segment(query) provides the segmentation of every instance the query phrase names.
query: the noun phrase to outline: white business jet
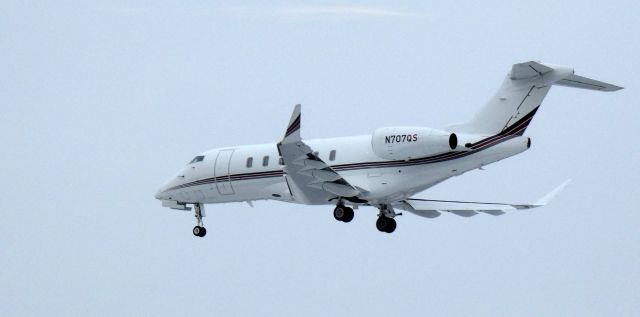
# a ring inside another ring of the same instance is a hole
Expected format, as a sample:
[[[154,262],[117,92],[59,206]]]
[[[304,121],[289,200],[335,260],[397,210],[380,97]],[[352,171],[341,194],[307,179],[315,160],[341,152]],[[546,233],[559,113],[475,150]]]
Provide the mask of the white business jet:
[[[447,179],[521,153],[530,147],[531,139],[523,134],[552,85],[556,85],[603,91],[618,91],[621,87],[576,75],[572,68],[531,61],[513,65],[501,87],[479,112],[469,121],[439,129],[424,127],[382,127],[367,135],[311,140],[302,140],[301,135],[301,106],[296,105],[283,138],[276,143],[218,148],[197,155],[158,191],[155,196],[167,208],[190,211],[193,206],[197,223],[193,230],[194,236],[203,237],[206,233],[202,219],[205,215],[204,204],[235,202],[248,202],[252,207],[252,201],[269,199],[307,205],[334,205],[333,215],[337,221],[350,222],[354,216],[354,209],[363,206],[372,206],[379,210],[376,226],[380,232],[392,233],[396,227],[395,217],[401,215],[397,210],[407,211],[426,218],[435,218],[446,212],[467,218],[482,213],[497,216],[509,211],[533,208],[543,206],[568,183],[566,182],[534,203],[522,204],[452,201],[411,198],[416,194]]]

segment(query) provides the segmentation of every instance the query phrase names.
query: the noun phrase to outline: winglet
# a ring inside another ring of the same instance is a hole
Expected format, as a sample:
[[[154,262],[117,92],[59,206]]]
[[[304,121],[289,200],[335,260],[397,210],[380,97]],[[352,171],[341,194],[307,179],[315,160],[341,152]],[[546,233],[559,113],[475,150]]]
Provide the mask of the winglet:
[[[283,139],[283,142],[293,142],[301,140],[300,132],[301,122],[301,105],[297,104],[294,108],[293,112]]]
[[[539,207],[539,206],[543,206],[547,204],[561,191],[573,180],[569,179],[568,179],[560,185],[534,203],[534,206]]]

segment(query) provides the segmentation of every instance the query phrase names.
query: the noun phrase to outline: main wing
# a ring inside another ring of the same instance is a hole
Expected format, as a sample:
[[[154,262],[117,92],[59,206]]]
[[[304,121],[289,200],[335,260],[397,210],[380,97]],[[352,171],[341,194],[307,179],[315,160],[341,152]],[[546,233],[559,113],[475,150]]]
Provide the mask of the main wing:
[[[323,204],[333,199],[342,198],[358,199],[356,197],[361,191],[348,183],[344,178],[318,157],[317,153],[312,150],[308,145],[303,142],[300,135],[301,119],[301,107],[298,103],[295,107],[283,139],[278,145],[278,149],[284,163],[284,169],[286,180],[294,200],[307,204]]]
[[[510,211],[526,209],[530,209],[543,206],[550,202],[552,198],[569,184],[571,180],[567,180],[562,184],[534,203],[532,204],[519,204],[503,203],[483,202],[461,201],[438,200],[420,199],[410,198],[393,204],[394,207],[400,209],[408,211],[422,217],[433,218],[440,216],[442,212],[449,212],[462,217],[470,217],[482,213],[498,216]]]

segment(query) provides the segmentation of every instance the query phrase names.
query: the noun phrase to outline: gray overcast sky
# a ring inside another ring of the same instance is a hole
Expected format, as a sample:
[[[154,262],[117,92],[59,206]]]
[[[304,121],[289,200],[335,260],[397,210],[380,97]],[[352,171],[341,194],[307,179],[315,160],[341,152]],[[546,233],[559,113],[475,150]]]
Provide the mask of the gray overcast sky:
[[[298,3],[278,1],[266,7],[263,2],[163,1],[4,1],[0,2],[0,117],[2,216],[0,222],[0,316],[71,316],[298,315],[321,316],[331,315],[488,316],[640,316],[639,119],[639,5],[637,1],[537,1],[525,3],[488,1],[451,5],[451,1],[341,2]],[[407,215],[400,218],[395,234],[381,234],[374,228],[376,210],[363,207],[349,225],[334,221],[330,206],[314,207],[260,201],[252,208],[245,204],[209,205],[205,222],[209,232],[205,240],[192,237],[193,215],[163,209],[152,196],[158,187],[197,152],[226,145],[270,142],[280,139],[294,103],[303,103],[303,137],[312,138],[368,133],[376,127],[392,125],[442,126],[469,118],[494,92],[513,63],[536,60],[576,67],[576,73],[627,87],[617,93],[602,93],[557,87],[552,89],[526,134],[533,138],[533,148],[520,155],[451,180],[419,195],[439,199],[533,201],[569,177],[575,181],[547,208],[495,217],[483,215],[467,219],[449,215],[430,220]]]

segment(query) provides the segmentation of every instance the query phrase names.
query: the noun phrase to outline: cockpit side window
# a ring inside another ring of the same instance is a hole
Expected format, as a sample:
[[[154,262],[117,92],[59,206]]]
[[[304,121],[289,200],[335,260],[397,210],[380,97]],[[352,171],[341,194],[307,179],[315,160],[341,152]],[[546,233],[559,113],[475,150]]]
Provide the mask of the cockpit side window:
[[[203,161],[203,160],[205,156],[199,155],[201,156],[197,156],[188,164],[191,164]]]

